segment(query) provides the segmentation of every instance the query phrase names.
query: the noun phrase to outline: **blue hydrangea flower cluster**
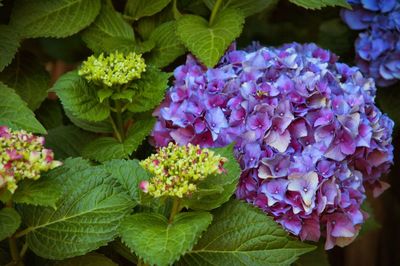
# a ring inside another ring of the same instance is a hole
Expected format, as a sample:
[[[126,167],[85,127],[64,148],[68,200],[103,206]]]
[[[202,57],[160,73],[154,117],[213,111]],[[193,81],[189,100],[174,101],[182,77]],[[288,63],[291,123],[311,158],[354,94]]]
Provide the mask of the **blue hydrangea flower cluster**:
[[[257,206],[269,214],[288,231],[304,240],[318,241],[322,234],[326,236],[326,248],[330,250],[335,244],[343,246],[354,239],[367,216],[360,208],[365,198],[365,186],[371,187],[376,196],[389,185],[379,180],[380,176],[388,172],[393,159],[393,149],[391,142],[393,122],[374,105],[375,85],[373,80],[364,78],[358,69],[338,62],[335,55],[312,44],[301,45],[294,43],[277,48],[261,48],[255,51],[229,50],[215,68],[206,68],[189,55],[186,64],[178,67],[174,73],[175,79],[174,86],[169,89],[165,100],[154,113],[158,120],[152,133],[155,146],[166,146],[170,141],[183,145],[190,143],[206,147],[219,147],[235,142],[235,154],[242,168],[241,178],[236,193],[237,197]]]
[[[363,73],[375,79],[376,83],[380,86],[388,86],[397,82],[400,78],[400,2],[393,0],[347,0],[353,6],[353,10],[343,9],[341,14],[343,19],[352,30],[362,30],[359,35],[355,43],[356,57],[356,62]]]

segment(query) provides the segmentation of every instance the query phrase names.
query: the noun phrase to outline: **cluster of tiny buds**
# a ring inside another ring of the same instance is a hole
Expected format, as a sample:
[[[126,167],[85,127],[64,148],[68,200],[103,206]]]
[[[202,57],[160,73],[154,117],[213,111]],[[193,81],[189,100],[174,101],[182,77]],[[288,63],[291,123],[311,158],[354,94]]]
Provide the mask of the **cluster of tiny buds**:
[[[179,146],[171,142],[165,147],[159,149],[157,153],[152,155],[145,160],[141,161],[141,165],[153,176],[149,181],[143,181],[139,184],[141,190],[155,197],[168,196],[182,198],[185,196],[189,196],[197,190],[197,184],[206,178],[211,175],[223,173],[225,170],[223,166],[227,159],[208,149],[202,149],[197,145],[188,144],[187,146]]]
[[[51,150],[44,148],[44,138],[36,136],[23,130],[12,130],[5,126],[0,126],[0,190],[4,187],[12,193],[14,193],[17,188],[17,184],[20,180],[27,179],[31,179],[36,180],[40,178],[40,174],[61,165],[61,162],[54,160],[54,156]]]
[[[109,87],[127,84],[135,79],[140,79],[142,72],[145,72],[146,66],[145,62],[141,55],[132,52],[127,54],[116,51],[105,56],[103,52],[97,57],[93,55],[83,62],[82,67],[79,69],[78,74],[95,83],[98,85],[104,85]]]

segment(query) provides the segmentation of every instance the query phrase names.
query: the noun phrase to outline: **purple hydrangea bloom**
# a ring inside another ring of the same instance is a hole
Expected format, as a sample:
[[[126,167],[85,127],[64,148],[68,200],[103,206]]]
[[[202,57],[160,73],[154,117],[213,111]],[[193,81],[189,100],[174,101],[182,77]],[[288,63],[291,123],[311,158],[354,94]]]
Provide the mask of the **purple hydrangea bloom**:
[[[186,64],[176,68],[174,86],[169,89],[165,100],[154,113],[158,120],[152,133],[154,145],[162,146],[171,141],[181,144],[193,143],[205,147],[220,147],[235,142],[235,154],[242,168],[242,172],[236,196],[262,209],[270,215],[288,231],[304,240],[318,241],[321,236],[325,236],[327,249],[348,243],[356,236],[367,215],[361,211],[361,204],[366,199],[365,188],[370,188],[376,196],[389,186],[378,179],[388,172],[393,160],[393,149],[391,142],[393,122],[376,107],[374,101],[376,88],[373,80],[364,78],[358,69],[338,62],[335,55],[312,44],[301,45],[294,43],[277,48],[264,48],[254,45],[247,50],[236,50],[232,46],[214,69],[207,69],[189,54]],[[220,97],[215,106],[207,106],[214,97]]]
[[[388,86],[397,82],[400,78],[400,2],[393,0],[366,0],[352,1],[348,0],[349,3],[353,5],[353,10],[343,9],[341,13],[343,19],[352,30],[363,30],[359,35],[355,43],[356,58],[356,62],[362,72],[368,76],[373,77],[379,86]]]

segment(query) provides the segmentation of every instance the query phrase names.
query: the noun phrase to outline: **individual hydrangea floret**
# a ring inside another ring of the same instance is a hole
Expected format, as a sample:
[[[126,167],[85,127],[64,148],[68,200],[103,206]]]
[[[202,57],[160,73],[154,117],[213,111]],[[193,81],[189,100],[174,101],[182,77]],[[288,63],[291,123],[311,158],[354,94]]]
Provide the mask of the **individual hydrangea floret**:
[[[189,144],[186,146],[179,146],[170,142],[167,147],[160,148],[157,153],[152,155],[140,163],[142,166],[154,176],[148,181],[144,181],[140,183],[140,188],[145,192],[155,197],[168,196],[182,198],[190,195],[196,191],[198,183],[211,175],[223,173],[223,164],[227,159],[208,149],[202,149],[198,146]]]
[[[400,78],[400,2],[393,0],[349,0],[348,2],[353,5],[353,10],[343,9],[341,14],[343,19],[351,29],[361,31],[355,43],[356,59],[357,64],[363,73],[374,78],[379,86],[388,86],[397,82]]]
[[[31,179],[36,180],[40,178],[40,174],[61,165],[61,162],[54,160],[54,156],[51,150],[44,148],[44,138],[36,136],[23,130],[12,130],[5,126],[0,126],[0,190],[4,187],[12,193],[17,189],[17,184],[20,180],[27,179]]]
[[[99,84],[103,84],[109,87],[126,84],[135,79],[139,79],[146,68],[146,64],[140,54],[133,53],[133,52],[126,54],[116,51],[105,56],[103,52],[97,57],[93,55],[83,62],[82,66],[79,70],[79,75],[84,76],[88,80]]]
[[[179,66],[174,72],[175,80],[164,101],[154,114],[158,119],[152,134],[155,146],[164,146],[172,141],[180,145],[192,143],[201,147],[223,147],[235,141],[235,155],[241,166],[242,172],[236,194],[240,198],[259,207],[270,215],[288,231],[304,240],[318,241],[322,234],[326,237],[326,249],[349,243],[357,234],[367,215],[360,208],[366,197],[365,188],[371,188],[376,196],[389,186],[380,180],[381,176],[388,172],[393,160],[392,134],[393,122],[377,108],[374,102],[376,88],[373,80],[364,78],[358,68],[339,63],[335,55],[313,44],[302,45],[294,43],[277,48],[261,48],[256,45],[246,51],[230,49],[215,68],[207,68],[189,55],[185,65]]]

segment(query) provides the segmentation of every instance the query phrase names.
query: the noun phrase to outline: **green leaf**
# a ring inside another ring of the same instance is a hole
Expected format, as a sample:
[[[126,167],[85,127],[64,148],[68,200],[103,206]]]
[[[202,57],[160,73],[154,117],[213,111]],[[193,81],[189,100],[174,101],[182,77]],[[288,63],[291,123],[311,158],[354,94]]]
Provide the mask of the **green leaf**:
[[[41,105],[35,112],[37,118],[42,124],[46,129],[51,129],[63,125],[63,113],[61,104],[58,100],[54,100],[46,99]]]
[[[353,44],[352,37],[352,33],[348,27],[342,22],[340,18],[334,18],[336,19],[327,20],[322,23],[319,27],[318,40],[318,44],[322,46],[323,48],[328,49],[337,54],[342,55],[353,49],[352,48]]]
[[[146,262],[152,265],[159,265],[157,266],[169,265],[176,261],[179,257],[192,248],[202,234],[210,224],[212,220],[212,215],[207,212],[187,212],[177,214],[171,223],[162,215],[153,213],[138,213],[126,218],[121,224],[120,233],[122,240],[128,247]]]
[[[168,86],[168,82],[169,74],[162,72],[156,68],[148,66],[145,73],[142,74],[142,78],[133,83],[130,87],[135,91],[135,95],[132,97],[132,101],[127,107],[129,111],[134,112],[144,112],[152,109],[160,103],[164,98],[166,90]]]
[[[100,103],[101,103],[106,99],[110,97],[113,93],[114,91],[112,89],[108,88],[104,88],[102,89],[101,89],[97,91],[97,95],[99,98]]]
[[[2,71],[6,66],[10,64],[16,53],[18,49],[19,45],[19,37],[16,30],[13,28],[9,26],[4,25],[0,25],[0,41],[1,39],[0,46],[0,71]]]
[[[81,128],[87,131],[98,133],[112,133],[113,129],[111,124],[108,119],[102,121],[96,122],[80,119],[71,114],[71,112],[67,110],[65,110],[65,112],[66,116],[70,119],[72,123]]]
[[[14,89],[27,104],[30,109],[36,110],[47,96],[49,87],[50,77],[47,71],[38,62],[38,58],[28,53],[22,53],[16,57],[13,63],[0,73],[0,80]]]
[[[88,83],[84,78],[78,75],[77,71],[72,71],[65,74],[59,78],[52,89],[57,93],[65,109],[69,111],[78,118],[96,122],[104,120],[110,115],[110,108],[107,102],[100,103],[97,94],[97,88],[92,83]]]
[[[347,2],[346,0],[288,0],[291,2],[297,5],[307,9],[320,9],[329,6],[338,6],[347,8],[351,8],[351,7]]]
[[[53,150],[56,159],[65,159],[69,157],[76,157],[80,156],[83,148],[86,144],[95,138],[95,135],[84,131],[72,125],[62,126],[49,130],[46,138],[46,142],[45,146]]]
[[[21,218],[19,214],[14,209],[10,208],[4,208],[0,210],[0,241],[6,238],[11,236],[19,227],[21,222]]]
[[[139,185],[142,180],[148,180],[150,177],[147,171],[141,167],[138,160],[114,160],[107,162],[104,166],[105,170],[122,185],[122,186],[129,194],[131,198],[137,202],[141,202],[141,194],[139,190]]]
[[[61,261],[57,261],[54,265],[55,266],[117,266],[119,265],[113,262],[113,261],[102,254],[95,253],[91,253],[83,256],[80,256],[65,260]]]
[[[244,17],[238,10],[232,9],[225,9],[219,13],[213,25],[209,25],[208,21],[199,16],[191,15],[184,15],[178,20],[177,29],[177,34],[188,49],[208,67],[213,67],[219,60],[231,43],[240,35],[244,21]]]
[[[43,0],[39,1],[23,0],[17,0],[14,4],[14,8],[12,12],[10,24],[17,28],[23,37],[28,37],[32,38],[39,37],[51,37],[60,38],[69,36],[76,33],[86,27],[94,21],[100,10],[100,0]]]
[[[130,89],[128,89],[122,90],[124,91],[114,93],[111,98],[114,100],[126,100],[130,102],[132,102],[132,99],[136,92]]]
[[[233,151],[234,143],[225,147],[212,149],[217,153],[223,157],[227,158],[228,160],[224,165],[225,170],[226,168],[226,173],[214,175],[209,177],[203,182],[199,184],[197,192],[189,199],[185,200],[184,204],[192,209],[209,210],[217,208],[230,199],[236,188],[241,172],[240,167],[236,160]]]
[[[11,89],[4,84],[0,82],[0,125],[5,125],[15,129],[24,129],[31,132],[45,134],[46,132],[45,128],[37,121],[33,112],[29,109],[24,101]]]
[[[170,21],[163,24],[158,27],[152,32],[149,39],[155,42],[155,48],[153,49],[147,62],[161,68],[166,66],[174,61],[178,57],[185,53],[185,48],[180,40],[176,34],[176,21]]]
[[[92,167],[72,173],[65,181],[65,190],[55,209],[43,207],[29,206],[23,205],[19,208],[28,232],[26,239],[29,248],[39,256],[50,259],[64,259],[85,254],[104,245],[116,237],[121,220],[128,215],[135,204],[125,192],[121,186],[104,171],[101,166],[96,167]]]
[[[13,197],[13,202],[20,204],[28,204],[38,206],[46,206],[56,208],[56,204],[62,195],[64,190],[66,180],[76,171],[80,171],[89,168],[90,166],[87,161],[83,160],[80,157],[75,159],[67,159],[64,164],[64,165],[52,170],[47,173],[43,174],[39,180],[24,180],[18,183],[18,187]]]
[[[138,54],[142,54],[148,52],[154,48],[155,44],[152,40],[148,40],[143,42],[133,41],[128,39],[115,37],[111,37],[109,38],[105,38],[100,45],[98,49],[102,52],[111,52],[116,50],[121,51],[126,53],[130,52],[134,52]]]
[[[316,247],[301,242],[289,236],[275,221],[260,210],[243,202],[233,200],[213,212],[214,217],[213,222],[202,236],[197,245],[181,259],[178,265],[241,265],[245,266],[250,265],[254,266],[273,265],[289,265],[295,261],[299,256],[311,251]]]
[[[266,8],[274,6],[276,4],[277,0],[223,0],[222,2],[221,9],[232,8],[238,9],[242,11],[244,16],[246,17],[262,11]],[[203,0],[203,1],[211,11],[214,6],[217,0]]]
[[[125,39],[133,42],[135,40],[133,28],[122,18],[122,15],[114,10],[113,7],[108,4],[103,4],[100,13],[93,24],[90,25],[86,30],[82,32],[82,38],[89,48],[96,52],[100,52],[103,50],[102,45],[103,41],[114,37]]]
[[[125,7],[125,13],[129,16],[133,18],[135,20],[137,20],[142,17],[149,16],[153,15],[159,12],[167,6],[171,0],[154,0],[150,1],[142,0],[128,0]]]
[[[327,252],[324,250],[324,246],[323,244],[319,244],[317,248],[317,249],[314,250],[301,256],[300,257],[294,264],[294,266],[330,266],[330,265]]]
[[[101,137],[93,141],[86,145],[82,153],[84,157],[98,161],[103,162],[114,159],[125,159],[130,155],[137,149],[144,139],[151,131],[155,122],[154,118],[148,118],[150,119],[136,121],[129,131],[127,137],[123,143],[119,142],[117,139],[110,137]]]

